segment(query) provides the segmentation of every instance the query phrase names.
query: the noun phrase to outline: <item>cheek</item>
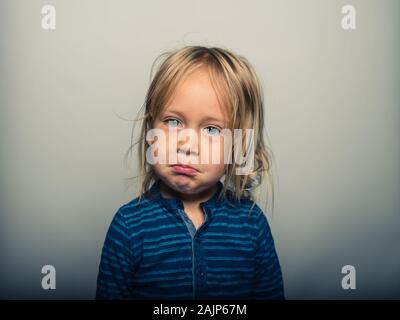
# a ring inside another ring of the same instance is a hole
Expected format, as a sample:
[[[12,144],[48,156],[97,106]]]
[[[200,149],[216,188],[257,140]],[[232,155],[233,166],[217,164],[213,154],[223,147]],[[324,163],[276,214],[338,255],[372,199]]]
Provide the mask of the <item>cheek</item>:
[[[222,163],[218,164],[210,164],[204,165],[202,166],[203,172],[207,172],[210,176],[221,176],[224,174],[225,170],[225,166],[222,161]]]
[[[156,127],[154,128],[159,130],[158,132],[152,131],[154,132],[146,134],[147,143],[147,147],[145,156],[146,158],[146,162],[150,164],[154,167],[165,164],[167,164],[168,158],[166,155],[168,155],[168,149],[167,151],[168,141],[168,137],[166,133],[162,133],[162,129]]]
[[[201,158],[204,159],[204,163],[206,164],[219,165],[224,163],[224,141],[223,137],[207,137],[203,139],[208,141],[206,142],[208,143],[203,144],[201,150]]]
[[[224,138],[222,137],[217,138],[219,139],[215,139],[215,141],[211,142],[210,147],[212,153],[217,155],[218,154],[221,160],[222,163],[224,159],[223,157],[224,153]]]
[[[178,155],[177,151],[178,149],[178,131],[174,131],[173,129],[170,136],[169,130],[165,130],[165,138],[166,136],[165,142],[165,146],[163,146],[163,149],[165,153],[167,162],[168,164],[170,160],[169,159],[171,154],[171,158],[177,157]]]

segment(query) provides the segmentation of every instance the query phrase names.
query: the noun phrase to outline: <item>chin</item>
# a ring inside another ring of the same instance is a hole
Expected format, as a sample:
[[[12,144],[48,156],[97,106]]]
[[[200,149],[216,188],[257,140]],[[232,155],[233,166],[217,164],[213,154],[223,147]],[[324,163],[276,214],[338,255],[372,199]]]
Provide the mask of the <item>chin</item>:
[[[198,192],[196,186],[192,184],[194,183],[188,182],[175,182],[174,185],[173,189],[179,192],[189,194],[193,194]]]

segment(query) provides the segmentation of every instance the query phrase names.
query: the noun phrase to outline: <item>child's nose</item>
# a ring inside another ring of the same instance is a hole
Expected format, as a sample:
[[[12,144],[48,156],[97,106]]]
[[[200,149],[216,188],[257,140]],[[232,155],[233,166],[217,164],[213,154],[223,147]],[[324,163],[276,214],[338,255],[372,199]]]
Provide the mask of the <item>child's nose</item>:
[[[179,144],[178,145],[177,152],[185,154],[187,156],[197,156],[198,154],[198,150],[197,146],[194,146],[193,143],[181,143]]]
[[[199,152],[199,144],[198,146],[199,140],[197,134],[193,131],[190,132],[185,134],[179,137],[178,136],[177,147],[177,151],[178,153],[182,153],[188,156],[198,156]]]

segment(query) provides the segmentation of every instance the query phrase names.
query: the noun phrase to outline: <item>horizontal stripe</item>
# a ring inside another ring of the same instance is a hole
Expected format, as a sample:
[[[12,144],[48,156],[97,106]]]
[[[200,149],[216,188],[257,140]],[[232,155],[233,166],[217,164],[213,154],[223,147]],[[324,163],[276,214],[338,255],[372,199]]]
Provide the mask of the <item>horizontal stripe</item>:
[[[210,272],[214,272],[214,274],[220,272],[228,272],[236,276],[233,272],[252,272],[253,270],[253,268],[247,267],[249,268],[244,267],[238,268],[240,267],[213,267],[211,268],[210,266]]]
[[[157,249],[163,246],[173,245],[180,244],[191,244],[191,242],[187,239],[183,239],[181,240],[168,241],[161,243],[160,243],[156,245],[145,245],[142,247],[146,250]]]
[[[187,275],[181,275],[165,276],[161,276],[149,277],[138,279],[135,281],[138,283],[146,283],[153,282],[155,281],[160,282],[164,281],[166,284],[166,281],[174,281],[175,283],[179,280],[189,280],[191,281],[192,277],[193,276],[189,275],[185,274]],[[191,282],[190,283],[191,286]]]
[[[225,200],[217,205],[216,199],[212,196],[203,206],[207,211],[207,219],[202,226],[191,234],[182,218],[186,218],[188,223],[192,223],[187,213],[174,206],[175,199],[160,198],[159,188],[152,185],[151,192],[155,195],[155,199],[151,201],[145,198],[140,204],[137,198],[119,208],[113,218],[106,235],[104,242],[98,271],[96,297],[100,299],[153,299],[227,298],[231,297],[269,299],[284,298],[284,290],[282,274],[271,231],[266,217],[256,204],[251,215],[248,215],[252,202],[248,200],[234,204]]]
[[[191,261],[192,257],[190,256],[186,257],[179,257],[175,258],[163,259],[162,262],[163,265],[168,264],[175,264],[181,262],[187,261]],[[144,262],[140,264],[141,269],[142,268],[148,268],[155,265],[153,264],[155,263],[146,263]],[[175,270],[173,269],[172,269],[170,270]]]
[[[213,245],[215,246],[210,245],[206,245],[205,244],[204,249],[209,250],[222,250],[227,251],[225,250],[240,251],[252,251],[252,248],[245,247],[243,248],[235,246],[230,246],[224,245],[226,246],[221,246]]]
[[[143,243],[152,243],[157,242],[168,239],[183,238],[181,237],[185,238],[188,236],[185,234],[180,233],[176,234],[166,235],[158,237],[147,238],[143,240]]]

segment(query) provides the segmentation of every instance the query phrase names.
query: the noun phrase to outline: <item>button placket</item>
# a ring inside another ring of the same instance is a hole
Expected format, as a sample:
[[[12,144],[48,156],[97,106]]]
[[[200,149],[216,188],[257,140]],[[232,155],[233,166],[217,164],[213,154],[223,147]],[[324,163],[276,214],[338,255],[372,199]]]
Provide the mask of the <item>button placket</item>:
[[[194,243],[196,263],[196,277],[197,275],[196,291],[200,298],[206,290],[207,274],[205,257],[204,252],[203,244],[201,240],[202,232],[209,222],[210,215],[209,217],[208,211],[206,207],[202,207],[205,215],[205,221],[203,224],[197,231],[194,238]]]
[[[192,272],[193,280],[192,278],[193,286],[193,299],[203,292],[206,285],[206,271],[203,250],[202,245],[200,241],[201,229],[208,223],[208,219],[207,210],[203,207],[203,211],[205,215],[205,220],[203,224],[197,230],[192,222],[184,210],[178,209],[181,216],[191,236],[192,240]]]

